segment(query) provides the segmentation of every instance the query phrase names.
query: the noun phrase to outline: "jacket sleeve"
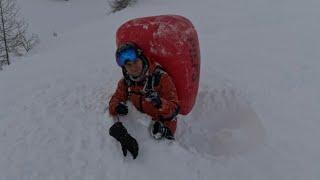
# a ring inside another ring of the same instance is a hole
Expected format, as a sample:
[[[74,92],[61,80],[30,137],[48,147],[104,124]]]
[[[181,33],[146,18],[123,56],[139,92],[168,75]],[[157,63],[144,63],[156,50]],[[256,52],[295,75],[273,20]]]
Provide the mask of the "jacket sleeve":
[[[123,78],[118,82],[117,88],[115,92],[112,96],[109,102],[109,114],[113,116],[117,115],[116,109],[117,105],[121,102],[126,102],[128,100],[128,96],[127,87]]]
[[[160,82],[160,96],[162,104],[158,111],[159,115],[163,117],[164,118],[169,118],[173,116],[176,112],[178,107],[179,107],[179,103],[176,89],[174,84],[170,76],[166,73],[162,75]]]

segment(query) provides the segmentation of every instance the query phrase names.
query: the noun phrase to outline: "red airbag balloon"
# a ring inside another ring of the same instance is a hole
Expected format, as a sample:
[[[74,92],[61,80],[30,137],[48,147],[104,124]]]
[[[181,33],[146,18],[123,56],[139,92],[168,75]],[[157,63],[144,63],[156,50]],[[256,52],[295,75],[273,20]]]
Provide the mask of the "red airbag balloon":
[[[194,27],[190,21],[182,16],[174,15],[162,15],[158,16],[146,17],[129,20],[119,27],[116,34],[116,41],[117,45],[130,41],[134,42],[140,46],[147,58],[152,59],[162,65],[162,66],[172,78],[177,90],[179,100],[181,109],[180,114],[187,115],[191,110],[195,103],[199,84],[200,68],[200,51],[197,33]]]

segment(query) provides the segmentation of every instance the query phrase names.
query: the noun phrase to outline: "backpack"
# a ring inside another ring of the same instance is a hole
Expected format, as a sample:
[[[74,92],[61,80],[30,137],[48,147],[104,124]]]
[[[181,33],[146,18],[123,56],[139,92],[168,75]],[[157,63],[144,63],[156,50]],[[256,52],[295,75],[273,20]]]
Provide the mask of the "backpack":
[[[116,41],[117,45],[130,41],[136,43],[142,50],[144,55],[150,59],[157,59],[157,61],[162,67],[171,77],[176,87],[181,109],[179,114],[187,115],[192,109],[195,103],[197,95],[200,75],[200,48],[197,33],[194,27],[190,21],[182,16],[174,15],[161,15],[159,16],[144,17],[130,20],[121,25],[118,29],[116,35]]]

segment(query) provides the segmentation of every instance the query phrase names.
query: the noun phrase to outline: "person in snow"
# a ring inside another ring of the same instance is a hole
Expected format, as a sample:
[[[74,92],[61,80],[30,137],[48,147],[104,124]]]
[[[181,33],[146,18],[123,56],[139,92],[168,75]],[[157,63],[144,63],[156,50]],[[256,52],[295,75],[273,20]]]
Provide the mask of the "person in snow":
[[[128,107],[125,103],[129,100],[140,112],[148,114],[152,118],[153,122],[151,126],[151,136],[158,140],[164,138],[171,140],[174,140],[174,134],[176,130],[177,122],[177,116],[179,112],[179,105],[177,93],[175,86],[171,78],[162,68],[159,64],[154,61],[147,58],[137,44],[130,42],[120,44],[116,52],[116,60],[118,65],[122,68],[123,78],[119,80],[117,88],[110,100],[109,105],[109,114],[114,117],[127,115],[128,111]],[[129,150],[135,159],[138,153],[138,145],[136,141],[127,131],[121,122],[118,121],[110,128],[109,133],[121,143],[124,155],[126,155],[126,151]]]

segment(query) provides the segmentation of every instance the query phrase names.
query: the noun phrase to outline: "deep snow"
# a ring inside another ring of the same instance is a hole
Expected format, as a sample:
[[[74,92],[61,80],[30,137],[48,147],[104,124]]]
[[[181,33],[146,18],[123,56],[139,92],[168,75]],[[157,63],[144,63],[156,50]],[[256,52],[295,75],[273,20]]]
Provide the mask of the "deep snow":
[[[320,113],[319,79],[320,75],[319,49],[320,39],[317,35],[320,29],[319,18],[320,1],[312,0],[299,1],[295,0],[210,0],[195,1],[189,0],[164,1],[150,0],[140,0],[136,6],[128,8],[115,14],[107,15],[108,8],[106,0],[69,0],[68,2],[55,0],[18,0],[22,13],[29,22],[31,30],[39,34],[41,42],[37,48],[26,57],[20,58],[0,72],[0,179],[142,179],[235,179],[239,180],[258,179],[281,179],[294,180],[319,178],[320,147],[316,140],[320,135],[318,130]],[[200,42],[202,59],[200,87],[196,105],[188,116],[180,116],[176,142],[154,141],[148,134],[148,117],[139,113],[131,106],[129,116],[121,119],[130,133],[138,139],[141,149],[137,160],[122,157],[119,144],[106,133],[112,122],[106,111],[108,101],[114,90],[121,73],[114,60],[115,40],[115,31],[125,21],[132,18],[159,14],[178,14],[189,18],[194,24],[198,32]]]

